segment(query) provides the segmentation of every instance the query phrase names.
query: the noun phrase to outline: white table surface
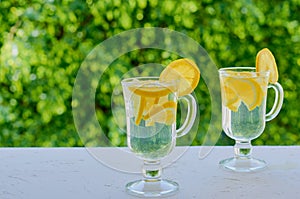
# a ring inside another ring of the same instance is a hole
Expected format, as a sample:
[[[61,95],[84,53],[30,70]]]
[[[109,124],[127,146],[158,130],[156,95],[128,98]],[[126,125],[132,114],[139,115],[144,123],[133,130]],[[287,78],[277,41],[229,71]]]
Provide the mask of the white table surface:
[[[141,174],[124,172],[117,168],[112,168],[102,163],[85,148],[0,148],[0,199],[45,199],[56,198],[77,199],[81,198],[88,199],[117,198],[136,198],[127,194],[124,187],[126,183],[141,178]],[[180,189],[178,193],[170,198],[271,198],[300,198],[300,146],[256,146],[253,151],[254,156],[265,160],[268,164],[268,168],[260,172],[250,173],[236,173],[221,169],[218,164],[219,161],[233,155],[233,151],[232,147],[214,147],[210,153],[203,158],[199,158],[199,151],[203,147],[189,147],[185,153],[178,159],[163,170],[163,177],[173,180],[179,183]],[[131,160],[125,161],[119,151],[127,148],[97,148],[100,154],[107,154],[113,162],[107,164],[116,165],[121,168],[123,164],[129,164],[136,165],[139,169],[139,161]]]

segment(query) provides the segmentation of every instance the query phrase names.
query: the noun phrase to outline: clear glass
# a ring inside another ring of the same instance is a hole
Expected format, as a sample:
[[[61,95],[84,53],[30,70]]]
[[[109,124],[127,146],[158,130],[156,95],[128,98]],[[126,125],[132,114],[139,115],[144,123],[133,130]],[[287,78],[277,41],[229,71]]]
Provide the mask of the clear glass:
[[[221,87],[222,101],[222,127],[227,136],[235,140],[234,151],[234,157],[220,161],[220,165],[224,168],[239,172],[248,172],[260,170],[266,167],[266,161],[257,159],[251,156],[252,150],[251,140],[252,140],[260,136],[264,130],[266,121],[269,121],[276,117],[280,111],[283,101],[283,89],[279,83],[272,84],[268,84],[269,75],[269,71],[263,72],[256,72],[256,69],[252,67],[233,67],[229,68],[223,68],[219,70],[219,74]],[[275,98],[273,108],[266,115],[266,107],[267,91],[269,87],[275,90]]]
[[[176,138],[187,134],[193,125],[196,117],[197,106],[196,101],[192,95],[188,95],[178,98],[177,93],[178,81],[161,82],[158,77],[137,77],[122,80],[123,93],[125,102],[126,114],[127,136],[127,142],[128,146],[133,153],[145,162],[142,169],[143,179],[128,183],[126,187],[127,192],[134,195],[146,197],[156,197],[167,196],[173,194],[178,190],[179,186],[176,182],[161,178],[162,168],[160,164],[160,160],[168,155],[172,151],[176,144]],[[178,100],[187,100],[188,106],[186,116],[186,120],[180,128],[176,131],[176,122],[177,104]]]

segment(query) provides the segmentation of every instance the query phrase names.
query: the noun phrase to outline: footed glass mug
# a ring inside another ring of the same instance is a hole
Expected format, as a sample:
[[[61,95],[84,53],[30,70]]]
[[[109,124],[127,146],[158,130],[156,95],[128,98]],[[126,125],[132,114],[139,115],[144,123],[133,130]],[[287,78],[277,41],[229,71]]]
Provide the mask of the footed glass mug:
[[[173,149],[176,144],[176,138],[184,135],[189,132],[196,118],[197,106],[196,101],[193,96],[189,94],[179,98],[177,97],[178,89],[178,80],[163,82],[159,81],[159,77],[137,77],[122,80],[123,93],[125,102],[126,114],[127,136],[127,142],[128,146],[133,153],[144,161],[142,172],[144,178],[127,184],[126,189],[128,193],[135,195],[147,197],[155,197],[164,196],[172,194],[178,190],[178,183],[161,178],[162,169],[160,164],[160,160],[168,155]],[[185,100],[188,105],[185,121],[180,128],[176,131],[176,122],[177,100]]]
[[[219,74],[221,87],[222,101],[222,127],[227,136],[235,140],[234,151],[234,157],[220,161],[220,165],[225,168],[235,171],[242,172],[248,172],[263,169],[266,165],[265,161],[253,158],[251,155],[252,150],[251,141],[252,140],[260,136],[264,130],[266,121],[270,121],[277,116],[282,106],[284,93],[280,83],[270,84],[268,83],[269,77],[269,71],[263,72],[256,72],[256,69],[251,67],[232,67],[230,68],[223,68],[219,70]],[[275,99],[274,104],[270,112],[266,114],[266,107],[267,91],[269,87],[275,90]]]

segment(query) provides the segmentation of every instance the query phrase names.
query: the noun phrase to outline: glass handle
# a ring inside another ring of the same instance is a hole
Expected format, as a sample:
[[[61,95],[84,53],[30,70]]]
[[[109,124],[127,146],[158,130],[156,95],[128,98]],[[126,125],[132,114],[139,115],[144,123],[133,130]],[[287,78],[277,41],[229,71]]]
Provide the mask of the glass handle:
[[[178,99],[181,100],[185,100],[187,103],[187,114],[185,120],[180,128],[176,130],[176,134],[177,138],[185,135],[190,131],[193,126],[194,122],[196,118],[197,112],[197,104],[195,98],[190,94],[183,96]]]
[[[268,88],[273,88],[275,92],[275,99],[274,104],[272,108],[266,115],[266,121],[269,121],[275,118],[278,114],[279,113],[283,103],[284,93],[282,86],[277,82],[274,84],[272,84],[268,85]]]

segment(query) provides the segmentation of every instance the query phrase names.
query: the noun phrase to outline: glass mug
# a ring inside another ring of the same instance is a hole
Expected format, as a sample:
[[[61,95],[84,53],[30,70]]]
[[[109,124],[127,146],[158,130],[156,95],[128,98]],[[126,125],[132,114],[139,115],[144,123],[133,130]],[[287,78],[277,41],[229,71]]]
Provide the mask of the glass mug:
[[[155,197],[164,196],[172,194],[178,190],[178,183],[165,179],[161,179],[162,167],[161,169],[160,160],[168,155],[173,149],[176,144],[176,138],[187,134],[192,127],[196,117],[197,109],[197,104],[195,99],[191,94],[178,98],[177,93],[179,83],[177,80],[166,82],[159,81],[159,77],[137,77],[122,80],[122,84],[126,113],[127,137],[127,144],[131,151],[137,156],[144,161],[142,172],[144,178],[127,184],[126,189],[128,193],[135,195],[147,197]],[[176,120],[177,104],[178,100],[185,100],[188,105],[185,121],[180,128],[176,131]]]
[[[227,136],[235,140],[234,151],[234,157],[220,161],[221,166],[227,169],[240,172],[249,172],[263,169],[266,165],[265,161],[257,159],[251,157],[252,147],[250,141],[260,136],[264,130],[266,121],[269,121],[275,118],[278,114],[282,106],[284,93],[280,83],[270,84],[268,83],[269,77],[269,71],[263,72],[256,72],[255,67],[232,67],[230,68],[223,68],[219,70],[219,74],[221,87],[222,105],[222,127]],[[269,113],[266,114],[266,107],[267,91],[269,87],[275,90],[275,100],[272,108]]]

